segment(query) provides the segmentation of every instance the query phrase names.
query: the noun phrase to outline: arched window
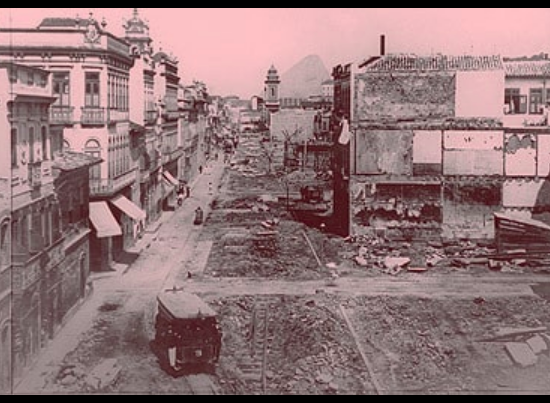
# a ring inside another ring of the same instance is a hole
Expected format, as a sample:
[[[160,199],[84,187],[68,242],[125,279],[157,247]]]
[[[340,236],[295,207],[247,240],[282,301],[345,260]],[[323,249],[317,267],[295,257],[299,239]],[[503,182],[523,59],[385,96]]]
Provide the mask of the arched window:
[[[101,159],[101,147],[100,143],[96,140],[89,140],[86,144],[85,149],[85,153],[90,156],[96,158]],[[90,180],[97,180],[101,179],[101,167],[98,165],[94,165],[90,170]]]

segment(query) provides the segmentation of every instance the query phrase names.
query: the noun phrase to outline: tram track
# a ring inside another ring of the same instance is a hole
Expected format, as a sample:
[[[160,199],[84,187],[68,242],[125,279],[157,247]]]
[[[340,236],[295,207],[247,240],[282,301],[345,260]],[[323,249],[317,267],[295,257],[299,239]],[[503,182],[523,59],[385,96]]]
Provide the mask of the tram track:
[[[267,377],[269,362],[269,357],[274,339],[271,333],[270,325],[271,311],[276,299],[266,296],[257,296],[255,302],[248,338],[249,339],[250,353],[244,353],[239,356],[239,368],[245,380],[251,382],[257,383],[261,385],[261,390],[264,395],[268,393],[268,377]]]

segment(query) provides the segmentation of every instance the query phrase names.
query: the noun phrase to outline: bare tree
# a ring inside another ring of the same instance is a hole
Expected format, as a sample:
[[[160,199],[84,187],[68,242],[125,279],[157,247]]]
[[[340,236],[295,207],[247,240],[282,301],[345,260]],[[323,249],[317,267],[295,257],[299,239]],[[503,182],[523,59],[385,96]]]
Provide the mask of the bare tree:
[[[293,132],[289,132],[291,131],[285,129],[282,132],[284,140],[284,160],[285,174],[289,164],[288,152],[289,153],[290,146],[293,142],[299,135],[303,133],[303,128],[299,127],[297,127]]]

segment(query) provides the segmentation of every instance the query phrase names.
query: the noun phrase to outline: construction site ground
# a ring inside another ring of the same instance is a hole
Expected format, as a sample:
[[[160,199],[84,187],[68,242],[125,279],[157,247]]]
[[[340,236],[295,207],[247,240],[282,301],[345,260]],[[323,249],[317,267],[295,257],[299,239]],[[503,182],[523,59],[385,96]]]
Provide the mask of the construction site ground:
[[[467,262],[455,260],[475,258],[483,248],[490,249],[491,245],[475,245],[465,242],[453,245],[419,245],[364,239],[353,243],[298,224],[286,210],[284,187],[278,177],[269,174],[261,155],[248,161],[245,169],[237,163],[231,168],[216,163],[194,189],[193,198],[166,220],[154,242],[122,277],[98,279],[94,296],[55,339],[33,371],[20,385],[18,393],[90,393],[299,394],[473,394],[550,393],[550,357],[542,351],[534,364],[526,368],[518,367],[506,352],[504,342],[483,342],[503,329],[550,327],[550,279],[542,269],[530,271],[518,264],[506,271],[491,271],[477,260]],[[224,334],[222,356],[214,374],[192,374],[177,380],[162,372],[150,347],[154,332],[157,292],[175,286],[200,295],[218,312]],[[100,389],[91,387],[88,376],[101,362],[116,359],[120,374],[111,383]],[[192,226],[194,209],[199,205],[207,208],[208,217],[204,226]],[[409,272],[410,266],[423,266],[436,255],[437,264],[420,273]],[[258,149],[251,138],[235,158],[245,158],[248,144]],[[406,265],[392,263],[388,258],[410,258]]]

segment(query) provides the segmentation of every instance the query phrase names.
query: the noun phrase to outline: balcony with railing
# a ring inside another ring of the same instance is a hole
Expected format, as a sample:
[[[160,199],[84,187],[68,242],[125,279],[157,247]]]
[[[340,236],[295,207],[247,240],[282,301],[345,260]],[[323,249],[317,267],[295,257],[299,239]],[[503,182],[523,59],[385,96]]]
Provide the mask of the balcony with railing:
[[[62,125],[69,126],[74,124],[74,107],[62,106],[52,106],[50,109],[50,123],[53,125]]]
[[[83,107],[82,110],[81,124],[84,126],[104,126],[106,123],[106,112],[105,108],[91,107]]]
[[[127,111],[123,111],[119,110],[111,109],[108,114],[108,119],[109,123],[113,123],[129,121],[129,112]]]
[[[130,186],[136,182],[137,178],[136,170],[134,169],[127,172],[113,179],[108,179],[90,180],[90,197],[107,197],[111,196],[115,194],[126,187]]]

